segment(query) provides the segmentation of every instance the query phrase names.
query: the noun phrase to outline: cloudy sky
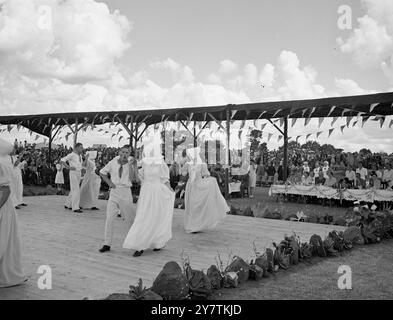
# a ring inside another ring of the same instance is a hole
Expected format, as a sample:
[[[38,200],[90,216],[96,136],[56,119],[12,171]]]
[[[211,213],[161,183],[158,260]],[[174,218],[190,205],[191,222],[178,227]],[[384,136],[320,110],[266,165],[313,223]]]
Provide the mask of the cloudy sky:
[[[344,3],[350,7],[352,27],[344,30],[339,27],[341,0],[279,0],[271,1],[249,0],[245,1],[225,0],[153,0],[136,1],[124,0],[0,0],[0,114],[27,114],[34,113],[106,110],[126,110],[144,108],[161,108],[309,98],[393,91],[393,0],[348,0]],[[372,121],[361,128],[360,123],[345,129],[343,135],[339,128],[346,120],[339,120],[332,126],[328,118],[320,127],[312,121],[306,128],[301,120],[289,132],[290,136],[312,133],[323,132],[319,137],[320,143],[331,143],[349,150],[358,150],[365,146],[375,151],[393,152],[392,131],[387,120],[382,129]],[[116,144],[117,140],[101,134],[86,134],[81,137],[82,142]],[[12,135],[4,135],[8,139],[32,137],[12,131]],[[276,135],[270,141],[272,148],[279,146]],[[327,133],[329,128],[336,128],[328,140]],[[266,126],[267,132],[276,133],[274,128]]]

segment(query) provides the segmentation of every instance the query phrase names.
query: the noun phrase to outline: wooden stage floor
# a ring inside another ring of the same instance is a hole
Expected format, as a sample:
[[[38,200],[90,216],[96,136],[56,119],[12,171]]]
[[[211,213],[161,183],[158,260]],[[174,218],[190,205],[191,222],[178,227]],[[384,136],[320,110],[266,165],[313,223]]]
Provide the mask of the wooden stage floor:
[[[216,258],[219,253],[223,261],[227,261],[229,255],[239,255],[245,259],[254,258],[253,241],[260,251],[274,241],[280,241],[284,235],[294,232],[299,235],[302,241],[307,241],[314,232],[324,237],[332,229],[342,230],[342,228],[334,226],[273,220],[249,217],[229,216],[214,230],[198,234],[186,234],[183,228],[182,210],[175,210],[173,225],[173,238],[161,252],[146,252],[142,257],[134,258],[131,252],[120,247],[127,231],[123,222],[119,217],[115,223],[115,238],[111,252],[104,254],[97,252],[102,243],[104,227],[106,201],[101,201],[101,211],[86,211],[82,214],[75,214],[62,208],[66,197],[58,196],[41,196],[26,198],[29,207],[18,211],[19,228],[22,240],[24,269],[29,281],[23,286],[0,289],[0,299],[82,299],[86,297],[93,299],[101,299],[114,292],[127,292],[129,285],[135,285],[140,277],[145,285],[149,287],[166,262],[173,260],[182,263],[182,254],[189,257],[192,267],[206,270],[211,265],[216,263]],[[52,271],[52,290],[38,290],[37,281],[41,275],[36,272],[41,265],[50,266]]]

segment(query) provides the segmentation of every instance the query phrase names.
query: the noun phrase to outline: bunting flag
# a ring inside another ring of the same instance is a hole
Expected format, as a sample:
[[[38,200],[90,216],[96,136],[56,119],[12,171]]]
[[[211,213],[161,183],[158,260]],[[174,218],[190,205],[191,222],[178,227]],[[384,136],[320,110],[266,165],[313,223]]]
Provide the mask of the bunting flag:
[[[355,127],[358,122],[359,121],[355,121],[352,126],[353,127]]]
[[[273,135],[274,134],[268,133],[268,137],[267,141],[269,142]]]
[[[318,128],[320,128],[324,120],[324,119],[325,118],[321,117],[317,120],[319,121]]]
[[[331,126],[335,125],[334,124],[338,119],[338,117],[334,117],[332,121]]]
[[[345,127],[345,125],[344,125],[340,127],[342,134]]]
[[[328,117],[331,115],[336,108],[336,106],[332,106],[327,116]]]
[[[278,109],[273,115],[272,118],[275,118],[276,115],[282,111],[282,109]]]
[[[344,109],[341,115],[343,117],[345,114],[346,113],[350,111],[351,111],[351,109],[345,108]]]
[[[320,132],[317,132],[316,136],[317,140],[322,133],[322,131],[318,131]]]
[[[243,130],[239,130],[238,135],[239,141],[241,139],[242,131]],[[211,133],[211,132],[210,131],[210,133]]]
[[[309,116],[310,118],[314,112],[315,112],[316,108],[317,107],[313,107]]]
[[[123,138],[123,136],[120,136],[118,141],[120,142]]]
[[[393,120],[391,120],[389,126],[389,128],[391,128],[393,124]]]
[[[384,123],[386,119],[385,117],[381,117],[380,120],[380,127],[382,128]]]
[[[305,114],[308,109],[303,109],[302,112],[302,116],[303,118]]]
[[[302,136],[297,136],[296,139],[296,143],[298,143],[298,139]]]
[[[30,135],[31,137],[33,132],[31,131],[33,130],[30,130],[28,132]]]
[[[117,134],[117,135],[124,130],[121,128],[119,128]]]
[[[329,128],[328,137],[330,137],[330,136],[334,130],[334,128],[330,129]]]
[[[261,127],[261,131],[263,131],[267,124],[268,123],[263,123]]]
[[[312,134],[307,134],[306,136],[306,140],[308,140],[308,139],[311,135]]]
[[[284,118],[280,118],[279,120],[280,122],[280,126],[281,128],[284,124],[284,120],[285,122]]]
[[[65,137],[66,141],[68,141],[68,139],[71,134],[72,133],[67,133]]]
[[[242,120],[240,128],[241,131],[244,127],[246,122],[246,121],[247,120]]]
[[[232,110],[231,113],[231,121],[235,115],[236,115],[237,111],[238,110]],[[206,115],[205,118],[206,120]]]
[[[349,125],[353,117],[349,116],[347,116],[346,120],[346,124],[348,128],[349,126]]]
[[[369,108],[371,114],[375,108],[375,107],[379,105],[379,103],[375,103],[370,105],[370,110]]]
[[[264,111],[259,115],[258,120],[263,116],[264,113],[265,115],[266,111]]]
[[[293,127],[296,123],[298,118],[292,118],[292,122],[291,127]]]
[[[12,125],[8,124],[7,126],[7,130],[9,133],[12,129]]]
[[[39,135],[36,135],[35,140],[35,141],[39,139]]]
[[[362,129],[365,123],[370,117],[368,116],[366,117],[362,117]]]
[[[283,137],[284,136],[280,135],[278,137],[278,142],[280,142],[280,141]]]
[[[307,126],[309,123],[311,119],[312,118],[305,118],[305,124],[303,125]]]
[[[17,130],[20,131],[21,127],[21,125],[19,124],[17,124]]]

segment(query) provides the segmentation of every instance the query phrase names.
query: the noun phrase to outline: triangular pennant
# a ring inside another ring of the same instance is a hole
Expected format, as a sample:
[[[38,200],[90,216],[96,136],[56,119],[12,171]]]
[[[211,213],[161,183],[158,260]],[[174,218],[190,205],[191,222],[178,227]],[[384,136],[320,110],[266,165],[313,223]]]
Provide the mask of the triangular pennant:
[[[237,111],[238,110],[232,110],[231,113],[231,119],[234,119],[232,118],[236,115]]]
[[[300,135],[296,137],[296,143],[298,143],[298,140],[301,136]]]
[[[284,124],[284,118],[280,118],[279,120],[280,122],[280,126],[281,128]]]
[[[313,107],[309,116],[310,118],[314,112],[315,112],[316,108],[317,107]]]
[[[346,124],[348,128],[349,126],[349,125],[353,117],[349,116],[347,116],[346,120]]]
[[[271,138],[273,135],[274,134],[268,133],[268,137],[267,141],[269,142]]]
[[[309,123],[311,119],[312,118],[305,118],[305,124],[303,125],[307,126]]]
[[[306,136],[306,140],[308,140],[308,139],[311,135],[312,134],[307,134]]]
[[[278,137],[278,142],[280,142],[280,141],[283,137],[284,136],[280,135]]]
[[[375,107],[379,105],[379,103],[373,103],[375,104],[371,104],[370,107],[369,112],[372,113],[375,108]]]
[[[320,128],[324,120],[323,116],[322,118],[321,116],[318,120],[319,124],[318,123],[318,128]]]
[[[258,119],[260,119],[263,115],[264,113],[265,115],[266,111],[264,111],[259,115]]]
[[[334,128],[330,129],[329,128],[328,137],[330,137],[330,136],[334,130]]]
[[[342,134],[345,127],[345,125],[344,125],[340,127]]]
[[[380,127],[382,128],[384,123],[386,119],[385,117],[381,117],[380,120]]]
[[[338,117],[334,117],[332,121],[331,126],[335,125],[334,124],[338,119]]]
[[[352,126],[353,127],[355,127],[358,122],[359,121],[355,121]]]
[[[364,117],[362,117],[362,128],[366,122],[370,117],[368,116]]]
[[[337,106],[332,106],[327,116],[328,117],[332,114],[336,107]]]
[[[261,127],[261,131],[263,131],[267,124],[268,123],[263,123]]]
[[[298,118],[292,118],[292,122],[291,127],[293,127],[296,123]]]
[[[389,126],[389,128],[391,128],[393,124],[393,120],[391,120]]]
[[[273,115],[272,118],[275,118],[276,115],[282,111],[282,109],[278,109]]]
[[[317,132],[316,136],[317,140],[322,133],[322,131],[318,131],[320,132]]]

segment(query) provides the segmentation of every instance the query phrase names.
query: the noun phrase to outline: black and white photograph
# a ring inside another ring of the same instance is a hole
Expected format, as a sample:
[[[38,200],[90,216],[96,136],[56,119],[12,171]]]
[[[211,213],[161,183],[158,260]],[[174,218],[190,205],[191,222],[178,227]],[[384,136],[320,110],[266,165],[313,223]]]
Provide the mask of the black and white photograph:
[[[393,292],[393,0],[143,0],[0,0],[0,300],[77,300],[82,301],[133,300],[133,310],[153,300],[144,313],[153,319],[222,316],[236,318],[248,314],[246,301],[273,300],[392,300]]]

